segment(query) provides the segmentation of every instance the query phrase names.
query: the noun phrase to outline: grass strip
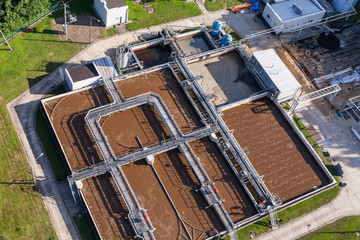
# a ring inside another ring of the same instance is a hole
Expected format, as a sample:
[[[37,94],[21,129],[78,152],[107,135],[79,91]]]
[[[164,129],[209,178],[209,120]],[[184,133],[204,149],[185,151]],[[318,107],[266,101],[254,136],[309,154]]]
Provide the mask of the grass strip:
[[[74,220],[79,232],[82,239],[91,240],[97,240],[96,233],[95,233],[87,216],[84,216],[80,218],[76,217],[73,217],[73,221]]]
[[[150,2],[155,12],[151,13],[147,13],[146,9],[141,4],[137,4],[133,1],[129,0],[124,0],[129,7],[129,17],[132,21],[132,23],[127,24],[127,30],[134,30],[144,28],[151,26],[173,21],[190,17],[199,15],[202,13],[195,3],[187,3],[181,0],[154,1]]]
[[[360,222],[360,217],[358,216],[349,216],[351,217],[347,217],[337,220],[337,221],[322,228],[299,239],[302,240],[324,240],[322,239],[331,240],[355,240],[359,239],[360,229],[359,230]]]
[[[217,0],[213,2],[206,0],[205,3],[205,7],[210,11],[216,11],[218,10],[227,8],[238,5],[245,3],[245,1],[243,0]]]

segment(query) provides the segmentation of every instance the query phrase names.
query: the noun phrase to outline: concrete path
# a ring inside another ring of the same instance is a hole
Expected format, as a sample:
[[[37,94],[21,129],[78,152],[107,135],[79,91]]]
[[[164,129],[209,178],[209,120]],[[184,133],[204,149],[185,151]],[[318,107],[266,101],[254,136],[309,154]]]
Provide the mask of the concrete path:
[[[331,159],[334,159],[335,164],[342,163],[344,174],[339,180],[349,183],[346,187],[342,188],[338,196],[330,203],[312,212],[298,218],[288,223],[283,225],[275,231],[271,231],[256,238],[261,240],[296,239],[318,229],[339,219],[347,216],[360,215],[360,147],[353,137],[350,131],[350,126],[360,130],[359,124],[352,119],[344,120],[336,116],[330,119],[325,118],[317,108],[309,104],[300,107],[295,111],[302,120],[306,126],[312,125],[318,128],[325,139],[319,142],[331,155]]]
[[[8,109],[14,125],[19,137],[28,160],[34,176],[36,183],[39,188],[46,207],[55,230],[56,234],[59,239],[81,239],[74,224],[58,188],[58,185],[41,143],[35,129],[36,127],[36,114],[40,101],[44,94],[48,93],[62,82],[61,78],[58,71],[55,71],[43,80],[22,94],[17,98],[8,104]]]
[[[203,15],[207,15],[212,13],[205,7],[205,0],[195,0],[195,2],[201,11]]]

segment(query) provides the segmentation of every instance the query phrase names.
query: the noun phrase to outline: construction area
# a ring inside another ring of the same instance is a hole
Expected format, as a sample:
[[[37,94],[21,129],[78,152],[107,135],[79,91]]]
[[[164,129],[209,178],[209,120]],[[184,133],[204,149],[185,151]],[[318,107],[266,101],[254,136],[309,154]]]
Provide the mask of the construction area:
[[[313,196],[334,186],[336,182],[303,136],[277,101],[273,90],[269,89],[250,61],[250,55],[242,45],[222,45],[205,30],[197,30],[180,34],[163,30],[161,38],[124,47],[119,46],[116,64],[120,76],[104,77],[94,85],[42,100],[42,105],[71,173],[68,180],[75,202],[86,206],[100,239],[210,239],[230,235],[231,239],[236,239],[236,230],[270,215],[271,226],[276,227],[277,221],[276,212]]]
[[[312,91],[311,87],[313,86],[317,89],[321,89],[327,87],[337,84],[341,84],[341,91],[333,98],[328,100],[330,103],[330,107],[337,111],[343,111],[349,99],[356,97],[360,95],[360,43],[359,39],[360,29],[360,23],[349,27],[344,27],[323,33],[294,42],[284,44],[285,48],[301,68],[309,79],[312,79],[311,84],[303,84],[309,86],[307,90]]]

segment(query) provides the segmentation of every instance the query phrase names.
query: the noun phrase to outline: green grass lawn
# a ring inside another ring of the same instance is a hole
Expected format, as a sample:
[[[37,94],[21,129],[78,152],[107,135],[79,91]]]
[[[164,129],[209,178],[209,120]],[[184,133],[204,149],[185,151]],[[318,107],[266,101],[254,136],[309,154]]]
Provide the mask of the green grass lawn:
[[[171,0],[163,1],[151,2],[154,12],[150,14],[146,12],[145,8],[141,5],[137,4],[133,1],[129,0],[124,0],[129,7],[129,17],[133,22],[127,25],[127,30],[134,30],[143,28],[164,23],[180,19],[196,16],[201,14],[200,10],[195,3],[187,3],[181,0]]]
[[[299,239],[304,240],[324,240],[322,239],[331,240],[356,240],[360,238],[360,237],[356,235],[356,232],[360,232],[360,217],[358,216],[353,216],[349,217],[346,217],[339,220],[320,229],[313,233],[307,235]]]
[[[108,29],[102,29],[102,33],[99,37],[100,39],[103,38],[114,35],[118,34],[117,33],[117,32],[114,28],[110,28]]]
[[[51,17],[49,17],[25,34],[21,35],[10,41],[11,46],[16,50],[9,52],[6,45],[0,46],[0,77],[2,84],[0,88],[0,181],[0,239],[51,239],[56,236],[49,217],[40,194],[32,189],[31,184],[32,177],[30,168],[15,130],[6,107],[6,104],[47,75],[82,49],[85,45],[81,44],[61,41],[51,34]]]
[[[208,0],[206,0],[205,3],[206,8],[210,11],[214,11],[227,8],[241,4],[245,3],[245,1],[243,0],[216,0],[215,2],[211,2]]]
[[[93,228],[92,228],[87,216],[84,216],[80,218],[76,217],[73,217],[74,220],[79,232],[82,239],[85,240],[97,240],[96,235],[96,233],[94,233]]]

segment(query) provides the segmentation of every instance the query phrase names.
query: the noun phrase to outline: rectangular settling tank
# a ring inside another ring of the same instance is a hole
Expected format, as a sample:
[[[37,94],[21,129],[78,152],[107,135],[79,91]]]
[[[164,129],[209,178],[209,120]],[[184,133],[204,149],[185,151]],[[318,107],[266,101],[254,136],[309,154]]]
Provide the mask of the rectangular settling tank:
[[[224,112],[223,118],[230,130],[234,130],[233,134],[235,138],[248,155],[249,159],[260,176],[262,176],[265,183],[270,192],[278,196],[284,203],[323,186],[331,182],[316,160],[304,144],[275,104],[269,98],[263,98],[258,100],[235,107],[225,111]]]

